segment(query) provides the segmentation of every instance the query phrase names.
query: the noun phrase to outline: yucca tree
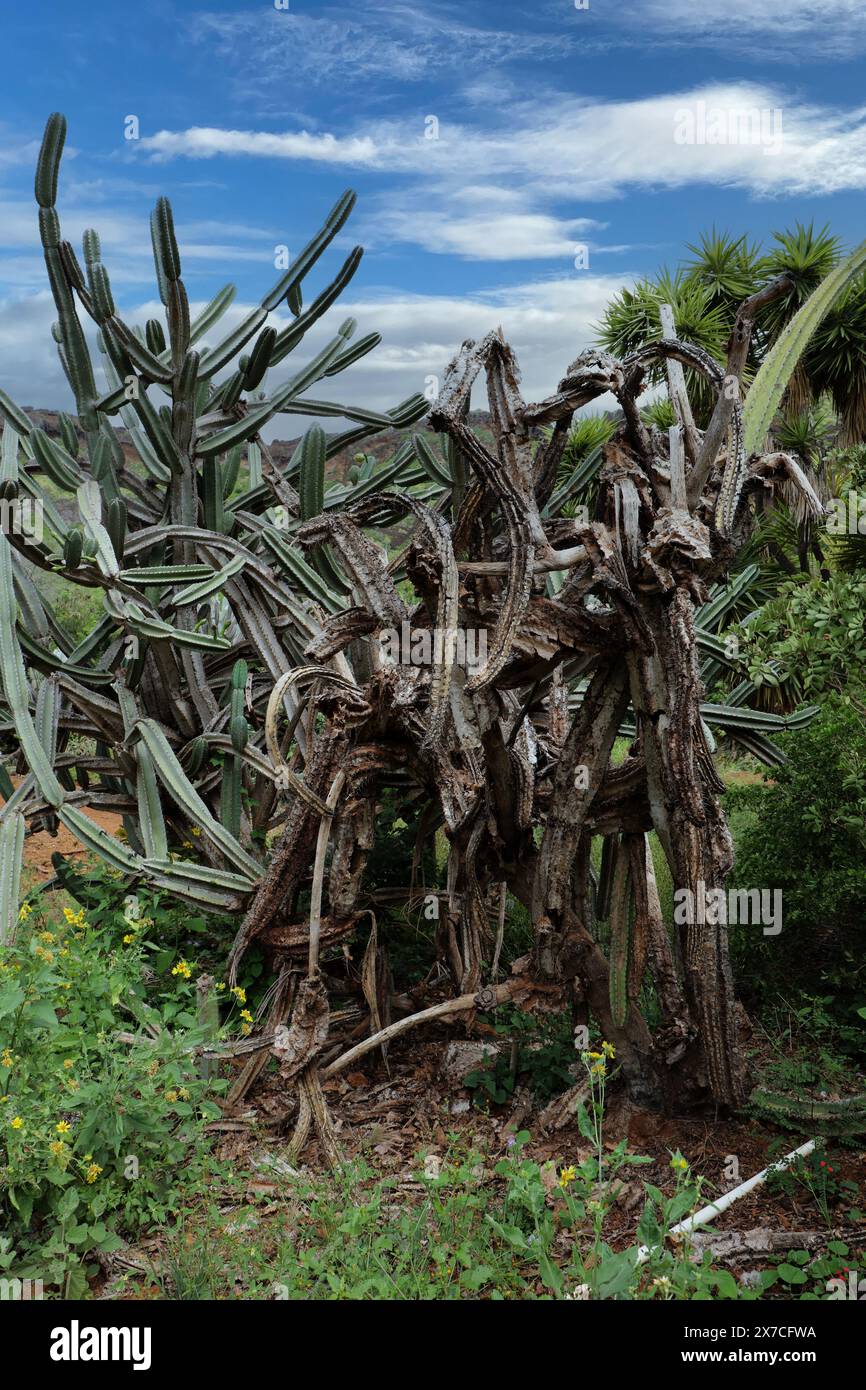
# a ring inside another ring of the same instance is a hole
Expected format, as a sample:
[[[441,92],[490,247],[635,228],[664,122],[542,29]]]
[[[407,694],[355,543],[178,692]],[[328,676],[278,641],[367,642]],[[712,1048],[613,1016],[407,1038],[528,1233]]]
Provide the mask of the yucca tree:
[[[684,267],[688,280],[699,285],[708,292],[710,307],[721,309],[728,323],[732,323],[740,304],[756,292],[761,276],[759,249],[756,244],[750,244],[746,236],[736,237],[713,228],[709,233],[702,234],[698,244],[689,244],[687,248],[691,255]]]
[[[789,290],[769,307],[764,322],[764,348],[775,342],[785,327],[836,265],[841,257],[841,242],[826,226],[816,230],[814,223],[804,224],[797,222],[794,228],[773,233],[773,244],[762,259],[760,268],[763,276],[769,279],[784,274],[789,282]],[[804,356],[793,371],[784,398],[783,407],[785,414],[796,415],[802,413],[824,388],[815,389],[808,368],[808,359]]]
[[[836,417],[832,404],[826,396],[821,396],[805,410],[798,414],[780,415],[774,423],[773,432],[781,447],[798,455],[819,478],[823,474],[827,455],[837,439],[838,433]],[[823,324],[816,330],[815,340],[821,339]],[[833,314],[832,308],[826,317],[831,318]]]
[[[670,304],[679,333],[721,361],[739,304],[762,286],[786,277],[786,290],[768,304],[752,338],[743,380],[746,385],[780,333],[842,257],[841,240],[827,228],[797,222],[793,228],[775,232],[765,253],[747,239],[713,229],[687,248],[690,254],[676,271],[662,270],[657,277],[642,280],[632,290],[624,290],[610,302],[599,329],[598,341],[610,351],[621,355],[660,338],[659,305]],[[864,369],[866,288],[856,281],[827,315],[808,350],[793,371],[783,400],[782,416],[796,418],[814,406],[822,394],[829,393],[840,419],[843,443],[855,443],[866,434],[866,391]],[[709,404],[701,399],[696,408],[699,418]],[[688,379],[693,394],[696,383]]]
[[[839,422],[839,444],[854,445],[866,441],[866,278],[860,277],[830,310],[817,330],[805,358],[805,370],[813,400],[825,391],[830,398]]]
[[[804,224],[796,222],[794,228],[773,232],[771,246],[760,259],[758,268],[761,278],[772,278],[785,275],[790,283],[788,289],[767,310],[763,325],[763,334],[771,342],[776,340],[785,326],[826,278],[841,258],[841,244],[839,238],[832,234],[828,225],[816,230],[814,223]]]
[[[600,323],[596,327],[597,341],[614,356],[622,358],[663,338],[661,315],[663,305],[671,306],[677,334],[718,361],[723,360],[731,321],[727,303],[720,299],[713,284],[702,282],[698,276],[681,267],[675,273],[664,268],[655,279],[644,278],[631,289],[624,289],[611,300]],[[689,368],[687,372],[687,383],[698,423],[705,424],[713,408],[712,392],[701,374]],[[665,381],[664,365],[654,363],[648,367],[649,380],[655,385]]]

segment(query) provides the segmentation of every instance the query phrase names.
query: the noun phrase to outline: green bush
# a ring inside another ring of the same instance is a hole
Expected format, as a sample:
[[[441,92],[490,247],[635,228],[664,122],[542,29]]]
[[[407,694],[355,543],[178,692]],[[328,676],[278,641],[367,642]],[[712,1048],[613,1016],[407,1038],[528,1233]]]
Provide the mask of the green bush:
[[[789,758],[786,764],[769,772],[763,784],[732,789],[725,800],[734,809],[738,830],[734,879],[737,887],[782,889],[783,927],[778,937],[763,937],[753,926],[731,927],[733,959],[740,990],[749,998],[821,994],[840,1021],[850,1022],[862,1038],[862,1024],[855,1011],[866,1003],[866,961],[863,905],[866,900],[866,722],[855,703],[834,697],[828,700],[811,726],[779,740]]]
[[[182,958],[163,960],[163,948],[147,940],[152,922],[133,898],[123,908],[103,911],[66,907],[61,915],[49,898],[24,906],[16,942],[0,951],[0,1219],[5,1230],[4,1273],[38,1279],[67,1298],[86,1293],[89,1254],[114,1250],[142,1224],[163,1223],[180,1205],[181,1185],[189,1186],[197,1160],[207,1151],[203,1127],[221,1113],[208,1094],[224,1083],[202,1081],[194,1048],[204,1038],[196,1019],[194,966]],[[241,989],[231,1005],[245,1003]]]
[[[759,685],[784,685],[796,701],[819,699],[832,692],[854,692],[863,681],[862,656],[866,627],[866,572],[851,574],[836,574],[827,579],[797,577],[782,585],[776,598],[765,604],[742,630],[749,678]]]

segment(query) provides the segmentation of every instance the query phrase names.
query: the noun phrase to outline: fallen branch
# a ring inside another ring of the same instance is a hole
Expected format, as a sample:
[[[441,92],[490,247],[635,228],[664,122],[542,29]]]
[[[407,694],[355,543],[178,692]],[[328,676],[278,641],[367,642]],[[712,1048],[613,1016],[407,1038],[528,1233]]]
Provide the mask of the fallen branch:
[[[691,1239],[698,1259],[707,1250],[715,1260],[742,1259],[758,1259],[779,1250],[800,1249],[824,1249],[830,1239],[843,1239],[855,1233],[844,1229],[816,1231],[795,1231],[787,1230],[773,1231],[766,1228],[754,1228],[743,1232],[735,1231],[718,1233],[708,1232],[695,1233]]]
[[[476,1009],[487,1010],[511,999],[515,993],[528,987],[521,981],[512,981],[496,987],[462,995],[398,1020],[365,1039],[339,1057],[321,1072],[322,1079],[328,1079],[337,1074],[369,1051],[421,1023]]]

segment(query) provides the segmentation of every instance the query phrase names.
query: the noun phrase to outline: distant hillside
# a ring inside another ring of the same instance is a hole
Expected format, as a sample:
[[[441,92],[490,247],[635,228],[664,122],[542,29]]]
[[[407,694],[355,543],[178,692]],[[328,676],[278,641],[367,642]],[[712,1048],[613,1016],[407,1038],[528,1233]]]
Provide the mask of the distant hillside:
[[[425,432],[426,426],[422,419],[410,431],[400,431],[393,429],[384,430],[333,456],[328,465],[329,476],[340,481],[345,481],[348,470],[354,460],[355,454],[362,451],[380,461],[388,460],[407,436],[412,433]],[[283,461],[290,458],[299,441],[300,435],[290,440],[273,440],[269,446],[276,460]],[[471,424],[482,431],[489,428],[489,413],[485,411],[472,411],[469,418]]]
[[[344,482],[356,453],[362,451],[381,461],[390,458],[409,432],[389,429],[371,436],[357,444],[336,454],[328,463],[328,475],[334,479]],[[51,437],[59,437],[59,412],[40,408],[24,407],[25,413]],[[279,462],[287,462],[291,457],[299,441],[300,435],[288,440],[279,439],[271,441],[269,446],[274,457]],[[471,411],[469,418],[470,424],[483,431],[489,428],[489,413],[485,411]],[[125,428],[118,427],[118,437],[127,450],[131,448]],[[77,429],[83,444],[83,433],[74,416],[70,416]],[[423,420],[414,427],[416,432],[425,430]]]

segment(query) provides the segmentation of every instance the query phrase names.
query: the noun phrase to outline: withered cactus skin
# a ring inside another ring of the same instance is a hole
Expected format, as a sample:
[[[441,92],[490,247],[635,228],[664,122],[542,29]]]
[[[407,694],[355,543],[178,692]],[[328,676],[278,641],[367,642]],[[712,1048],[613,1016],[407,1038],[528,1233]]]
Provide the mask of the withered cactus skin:
[[[677,888],[723,887],[733,859],[706,724],[720,725],[761,757],[777,758],[767,734],[811,716],[808,710],[785,719],[747,709],[747,682],[728,706],[705,703],[706,674],[728,659],[708,619],[725,614],[727,573],[752,524],[752,494],[796,488],[817,515],[821,503],[792,456],[746,452],[743,410],[724,385],[740,373],[756,304],[743,306],[726,365],[671,336],[620,361],[594,351],[577,357],[547,400],[524,402],[516,357],[499,332],[460,347],[428,419],[443,448],[415,434],[378,470],[365,461],[348,485],[325,486],[326,459],[381,428],[410,428],[430,407],[418,396],[385,413],[310,397],[309,390],[376,346],[375,333],[353,344],[354,321],[263,400],[260,387],[349,283],[361,251],[304,307],[301,284],[347,219],[355,197],[346,194],[276,286],[216,345],[203,342],[233,298],[230,286],[191,319],[169,203],[160,198],[151,223],[163,318],[138,331],[119,318],[95,232],[84,236],[84,271],[61,233],[56,201],[65,120],[50,117],[35,179],[43,246],[58,318],[53,334],[76,401],[85,450],[71,421],[51,440],[1,391],[3,496],[37,497],[44,505],[45,534],[0,536],[0,655],[5,761],[24,778],[0,811],[0,908],[4,936],[14,933],[23,834],[59,820],[123,875],[242,919],[228,962],[230,980],[250,942],[260,941],[280,974],[265,1037],[289,1020],[283,1072],[301,1094],[297,1148],[314,1120],[329,1154],[336,1152],[316,1067],[329,1033],[326,987],[333,953],[376,909],[364,881],[378,801],[387,787],[425,801],[424,834],[443,828],[450,850],[436,948],[459,996],[480,1009],[539,988],[581,1017],[591,1013],[616,1049],[632,1095],[659,1104],[707,1097],[736,1106],[747,1092],[725,928],[691,923],[672,938],[662,918],[648,837],[655,830]],[[636,405],[653,355],[703,373],[720,397],[703,442],[679,397],[682,431],[667,439],[645,426]],[[555,485],[573,412],[610,391],[622,407],[622,424],[598,458],[594,515],[570,518],[566,505],[588,476]],[[85,641],[74,644],[38,592],[34,568],[103,592],[105,614]],[[536,939],[531,961],[518,981],[499,985],[490,972],[501,943],[494,926],[503,885],[529,909]],[[277,412],[349,418],[352,427],[330,437],[315,425],[281,469],[260,433]],[[381,958],[364,968],[373,1035],[391,1007]],[[424,659],[384,657],[382,634],[406,629],[427,639]],[[99,394],[78,310],[96,320],[109,390]],[[472,384],[486,378],[492,443],[469,423]],[[40,475],[76,499],[80,522],[70,528],[40,486]],[[122,813],[126,842],[95,827],[84,805]],[[652,979],[662,1018],[651,1034],[638,1008],[645,977]],[[633,737],[625,762],[612,763],[613,744],[624,727]],[[252,1057],[231,1094],[238,1101],[261,1067]],[[312,882],[316,949],[300,902]],[[387,553],[380,532],[398,522],[401,549]],[[611,948],[606,955],[598,919],[611,913]],[[605,843],[600,876],[591,851],[599,836]],[[235,495],[244,458],[249,486]],[[197,856],[177,853],[194,836]]]

